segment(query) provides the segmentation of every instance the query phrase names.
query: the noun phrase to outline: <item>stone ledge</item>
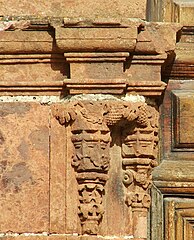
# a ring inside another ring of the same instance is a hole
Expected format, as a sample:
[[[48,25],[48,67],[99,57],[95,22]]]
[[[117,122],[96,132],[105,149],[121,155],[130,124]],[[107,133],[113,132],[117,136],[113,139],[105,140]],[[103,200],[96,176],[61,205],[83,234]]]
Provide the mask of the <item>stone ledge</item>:
[[[39,81],[32,83],[34,82],[16,82],[0,81],[0,96],[8,96],[12,95],[16,96],[19,95],[55,95],[59,96],[62,94],[63,94],[64,89],[63,86],[64,86],[63,81],[59,81],[47,82]]]
[[[128,93],[128,94],[136,92],[138,94],[145,96],[160,96],[166,87],[166,85],[164,82],[144,81],[132,81],[124,79],[111,79],[101,80],[103,79],[98,80],[98,79],[86,81],[72,80],[68,79],[64,81],[64,85],[66,89],[67,89],[69,94],[82,94],[93,93],[116,94],[116,95]]]
[[[0,235],[0,239],[5,240],[10,240],[14,239],[23,240],[126,240],[130,239],[137,240],[131,236],[119,236],[121,237],[113,236],[90,236],[84,235],[80,236],[72,234],[50,234],[42,233],[44,234],[28,233],[19,234],[17,233],[12,233],[10,234],[2,234]],[[139,238],[137,239],[139,240]]]

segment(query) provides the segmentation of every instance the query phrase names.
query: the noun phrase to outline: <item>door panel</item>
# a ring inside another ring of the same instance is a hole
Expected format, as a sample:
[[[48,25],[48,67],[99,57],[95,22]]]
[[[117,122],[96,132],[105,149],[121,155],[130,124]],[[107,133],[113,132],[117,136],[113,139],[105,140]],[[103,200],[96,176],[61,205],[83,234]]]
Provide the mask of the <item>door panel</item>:
[[[194,239],[193,231],[194,215],[194,136],[193,132],[194,124],[194,84],[193,80],[186,80],[170,79],[168,84],[161,107],[160,116],[161,128],[160,137],[161,141],[160,154],[160,165],[153,171],[154,185],[152,192],[152,198],[153,200],[151,212],[151,239],[155,239],[164,240],[189,240]],[[156,223],[160,223],[158,226],[159,230],[155,230]],[[162,209],[158,213],[158,209]]]
[[[168,240],[193,240],[194,238],[194,203],[193,199],[187,198],[165,198],[164,202],[165,210],[165,239]]]
[[[160,146],[159,165],[153,172],[154,185],[152,189],[152,208],[150,212],[151,225],[150,240],[194,240],[194,146],[194,62],[194,22],[193,18],[194,8],[192,1],[182,0],[148,0],[148,6],[149,10],[148,19],[152,21],[171,22],[181,23],[184,26],[177,36],[177,43],[174,58],[165,64],[162,69],[162,75],[163,81],[167,83],[167,88],[165,91],[160,110]]]

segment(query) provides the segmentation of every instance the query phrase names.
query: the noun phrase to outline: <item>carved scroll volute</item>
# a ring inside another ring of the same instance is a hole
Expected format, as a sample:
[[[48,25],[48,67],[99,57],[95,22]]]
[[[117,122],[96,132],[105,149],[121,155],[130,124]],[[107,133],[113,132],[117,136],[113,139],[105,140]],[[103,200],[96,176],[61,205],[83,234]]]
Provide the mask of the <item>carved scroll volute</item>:
[[[96,235],[99,231],[99,225],[102,219],[104,211],[103,206],[103,195],[105,194],[104,187],[106,183],[110,159],[109,153],[110,143],[110,131],[106,124],[103,116],[105,111],[103,104],[97,102],[83,101],[70,103],[67,109],[59,110],[58,108],[55,115],[61,124],[71,122],[72,141],[74,148],[74,153],[72,159],[72,165],[76,172],[76,177],[78,184],[79,203],[78,210],[78,215],[79,215],[82,228],[82,234]]]
[[[126,187],[126,204],[132,208],[133,214],[134,236],[136,238],[147,238],[147,211],[150,206],[151,198],[149,194],[149,188],[151,187],[152,179],[151,173],[153,168],[157,165],[156,158],[157,154],[158,134],[158,112],[154,107],[148,106],[145,104],[138,107],[139,111],[136,120],[123,129],[122,134],[122,146],[123,168],[124,172],[123,177],[123,182]]]

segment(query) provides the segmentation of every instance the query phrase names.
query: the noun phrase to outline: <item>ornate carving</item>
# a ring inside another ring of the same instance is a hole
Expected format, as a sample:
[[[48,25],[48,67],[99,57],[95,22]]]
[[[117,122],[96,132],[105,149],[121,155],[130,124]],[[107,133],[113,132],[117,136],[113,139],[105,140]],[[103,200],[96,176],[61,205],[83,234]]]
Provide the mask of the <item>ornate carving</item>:
[[[107,176],[105,174],[85,173],[83,174],[79,174],[79,177],[77,178],[79,185],[79,199],[80,203],[78,209],[79,207],[79,213],[78,213],[81,221],[82,227],[82,233],[93,235],[91,234],[97,234],[99,229],[99,224],[103,216],[104,212],[103,206],[102,203],[102,197],[104,194],[104,186],[107,180]]]
[[[69,106],[63,109],[58,108],[55,112],[56,117],[62,125],[71,122],[72,140],[74,147],[74,152],[72,160],[72,164],[77,174],[76,176],[78,184],[79,200],[79,215],[82,227],[82,234],[98,234],[99,224],[102,219],[104,211],[103,204],[104,187],[106,183],[110,159],[109,153],[110,147],[110,131],[115,124],[121,128],[123,167],[124,173],[123,182],[126,187],[126,202],[128,206],[132,207],[133,211],[146,211],[149,207],[151,199],[148,191],[152,183],[151,174],[152,168],[157,165],[155,159],[157,154],[158,132],[158,111],[153,107],[149,106],[145,103],[141,102],[134,103],[121,101],[101,101],[97,102],[87,101],[78,101],[69,104]]]
[[[134,208],[149,208],[151,199],[149,193],[148,195],[147,190],[151,184],[151,180],[152,180],[149,168],[139,167],[138,166],[135,170],[131,169],[126,170],[124,173],[123,181],[126,186],[128,186],[128,191],[126,195],[126,202],[128,206],[132,206]],[[132,182],[130,181],[132,178]]]
[[[157,165],[155,159],[157,154],[158,132],[158,113],[155,108],[150,106],[145,105],[139,107],[138,117],[136,120],[136,124],[127,126],[122,132],[122,152],[124,173],[123,182],[127,188],[126,199],[126,203],[134,209],[140,208],[143,211],[149,208],[151,199],[148,191],[151,185],[152,180],[151,175],[152,168]]]
[[[152,183],[152,178],[151,174],[152,168],[157,165],[156,158],[157,154],[158,134],[158,112],[154,107],[148,106],[145,104],[137,107],[137,117],[133,123],[125,127],[122,131],[122,146],[123,168],[123,182],[126,187],[126,203],[132,210],[133,214],[134,238],[146,238],[147,220],[147,210],[150,206],[151,198],[149,194],[149,189]],[[145,234],[142,235],[141,227],[145,229]],[[143,224],[143,227],[139,225],[139,223]]]
[[[72,160],[72,164],[77,174],[76,178],[78,183],[79,202],[80,202],[78,207],[79,211],[78,214],[80,218],[82,227],[82,233],[93,235],[98,233],[99,228],[99,224],[103,216],[104,210],[103,211],[102,199],[104,192],[104,186],[107,180],[107,175],[110,159],[109,153],[110,143],[110,131],[106,124],[103,116],[106,111],[102,103],[86,101],[76,101],[78,102],[70,103],[68,107],[63,109],[57,108],[55,111],[56,117],[62,125],[71,121],[72,138],[71,139],[74,146],[74,152]]]
[[[147,105],[144,103],[139,102],[137,103],[124,102],[120,101],[122,102],[109,102],[111,103],[105,105],[106,112],[104,114],[106,122],[108,126],[118,125],[122,127],[123,128],[124,126],[129,124],[136,125],[144,127],[147,126],[149,117],[146,109]]]
[[[72,141],[74,145],[75,149],[72,164],[76,169],[77,172],[90,171],[104,172],[108,171],[108,168],[110,159],[109,154],[109,150],[110,134],[108,130],[82,130],[84,131],[77,130],[79,131],[74,130],[73,132]]]

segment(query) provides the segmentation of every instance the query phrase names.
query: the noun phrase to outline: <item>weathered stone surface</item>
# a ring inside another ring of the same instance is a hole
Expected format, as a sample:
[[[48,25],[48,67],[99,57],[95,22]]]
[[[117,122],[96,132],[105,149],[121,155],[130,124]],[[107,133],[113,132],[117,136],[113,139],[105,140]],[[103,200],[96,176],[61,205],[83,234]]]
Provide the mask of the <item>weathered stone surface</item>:
[[[3,53],[0,58],[0,69],[2,73],[0,85],[0,92],[5,95],[12,94],[17,95],[23,92],[27,95],[33,94],[35,95],[40,94],[57,95],[61,90],[61,95],[67,94],[94,93],[104,93],[123,94],[123,93],[136,90],[131,86],[141,81],[141,90],[138,85],[138,91],[146,95],[149,93],[153,96],[160,95],[164,87],[160,84],[156,83],[154,91],[152,93],[145,83],[151,81],[160,81],[160,67],[167,57],[166,53],[170,55],[174,51],[175,39],[175,34],[181,26],[157,23],[147,23],[139,19],[127,18],[84,18],[53,18],[47,19],[42,17],[38,20],[25,18],[28,20],[13,20],[5,21],[6,17],[1,23],[6,28],[2,28],[0,43],[0,50]],[[69,83],[63,85],[62,80],[71,78]],[[20,26],[26,29],[16,29]],[[169,37],[166,35],[170,32]],[[10,28],[6,26],[10,24]],[[123,68],[124,61],[126,63]],[[105,80],[104,84],[101,80]]]
[[[71,137],[70,127],[65,128],[59,124],[53,115],[51,115],[51,133],[50,138],[51,142],[50,149],[51,150],[50,155],[50,233],[66,233],[71,234],[75,233],[80,232],[79,227],[77,213],[77,205],[78,201],[77,188],[77,184],[75,174],[73,169],[71,165],[72,157],[72,142],[67,140]]]
[[[0,94],[3,95],[23,95],[25,91],[25,95],[60,95],[63,91],[63,80],[69,76],[69,70],[68,63],[66,63],[63,54],[30,54],[2,54],[0,57],[0,69],[1,73],[0,86]],[[12,42],[13,47],[18,44]],[[34,46],[35,50],[36,48],[35,44]]]
[[[49,223],[49,142],[48,107],[43,107],[38,104],[28,103],[0,103],[0,119],[1,123],[0,132],[1,137],[0,152],[0,184],[1,188],[0,195],[0,232],[6,232],[10,231],[15,232],[35,232],[48,231]]]
[[[139,0],[134,2],[133,0],[126,1],[126,0],[113,1],[109,0],[108,1],[100,0],[96,2],[90,0],[88,1],[84,0],[68,1],[70,0],[62,1],[59,0],[57,1],[52,0],[44,2],[40,2],[37,0],[33,0],[28,3],[24,1],[23,2],[11,0],[12,1],[7,2],[4,0],[1,3],[1,15],[22,15],[51,16],[55,16],[53,17],[59,16],[72,18],[73,17],[90,17],[91,15],[95,18],[96,17],[136,17],[140,18],[145,19],[146,0]]]
[[[106,191],[104,202],[105,209],[106,209],[103,217],[102,222],[101,232],[105,235],[110,235],[117,236],[124,235],[129,236],[133,235],[133,225],[132,214],[128,207],[125,203],[125,188],[122,182],[123,177],[122,162],[121,156],[120,137],[120,131],[118,127],[111,132],[112,142],[110,152],[111,162],[110,160],[109,178],[105,187],[105,193]]]
[[[85,100],[83,95],[73,99],[69,96],[59,104],[48,103],[23,103],[20,98],[18,103],[0,103],[0,117],[1,121],[0,134],[0,211],[0,230],[2,239],[56,240],[143,239],[147,238],[148,211],[151,199],[149,190],[152,182],[152,170],[156,165],[158,147],[158,107],[154,99],[146,99],[136,93],[146,96],[160,96],[165,88],[165,84],[161,80],[161,66],[166,61],[173,60],[176,41],[180,38],[175,35],[180,26],[163,23],[148,23],[142,20],[145,16],[146,0],[93,1],[89,0],[67,1],[12,1],[1,1],[1,15],[8,15],[0,17],[0,69],[1,73],[0,86],[0,93],[4,95],[57,95],[101,93],[101,101],[96,95],[90,100]],[[162,172],[156,182],[166,194],[170,192],[170,182],[161,183]],[[184,181],[180,181],[173,193],[180,190]],[[192,192],[194,186],[191,182],[187,190]],[[106,99],[107,94],[121,95]],[[193,42],[192,35],[188,41]],[[33,101],[39,101],[35,96]],[[192,141],[191,134],[188,141]],[[134,96],[125,96],[126,93]],[[181,111],[185,112],[181,106]]]
[[[23,31],[19,30],[13,31],[5,31],[1,30],[1,36],[0,43],[1,41],[0,48],[0,53],[6,54],[13,53],[27,53],[48,52],[52,52],[53,48],[54,48],[53,43],[53,34],[50,30],[50,32],[46,31]]]
[[[147,230],[147,209],[149,208],[151,199],[148,191],[151,184],[151,173],[152,169],[156,164],[157,147],[158,143],[158,112],[154,107],[148,106],[143,102],[136,102],[136,103],[121,101],[90,101],[73,101],[67,104],[60,104],[53,107],[53,114],[62,126],[66,127],[69,123],[71,127],[72,157],[71,164],[76,173],[75,177],[77,181],[77,195],[79,196],[77,215],[79,216],[82,234],[95,235],[101,234],[104,235],[110,234],[115,235],[133,234],[136,238],[146,238]],[[104,188],[108,180],[108,189]],[[128,218],[133,221],[130,225]],[[126,220],[121,221],[124,215]],[[113,218],[117,215],[117,221]],[[119,128],[114,132],[115,127]],[[111,168],[111,174],[108,173]]]
[[[65,217],[66,215],[65,211],[66,205],[66,198],[65,194],[66,184],[66,165],[65,161],[66,157],[66,152],[64,148],[58,143],[65,140],[65,144],[66,142],[66,138],[64,138],[65,134],[65,129],[63,128],[53,120],[52,115],[51,116],[51,133],[50,138],[51,142],[50,149],[50,201],[50,232],[56,233],[65,232],[66,221]]]
[[[102,64],[101,62],[92,63],[88,62],[90,63],[71,63],[71,78],[76,80],[81,79],[116,79],[114,78],[118,79],[124,77],[123,70],[123,63],[121,62],[110,62]],[[114,61],[114,59],[111,60]]]
[[[44,82],[46,78],[47,82],[52,81],[58,81],[62,80],[67,77],[65,76],[67,75],[65,71],[66,70],[66,66],[64,62],[58,63],[49,63],[50,60],[47,60],[47,63],[36,62],[32,63],[27,61],[22,63],[16,64],[18,60],[12,62],[11,66],[9,63],[5,65],[6,64],[0,64],[1,77],[0,81],[15,82]]]
[[[85,51],[90,52],[94,52],[95,50],[103,52],[106,51],[111,52],[115,52],[117,49],[117,52],[128,51],[133,51],[136,43],[137,33],[137,28],[140,24],[141,20],[137,19],[137,21],[130,20],[126,19],[126,23],[122,23],[122,20],[118,19],[114,19],[113,23],[108,19],[101,23],[97,23],[90,18],[88,19],[83,19],[83,24],[81,20],[81,25],[80,27],[79,22],[74,25],[74,21],[69,23],[66,28],[65,22],[62,29],[60,25],[55,27],[56,29],[56,44],[59,49],[66,52],[81,52]],[[88,22],[91,23],[88,27]]]

